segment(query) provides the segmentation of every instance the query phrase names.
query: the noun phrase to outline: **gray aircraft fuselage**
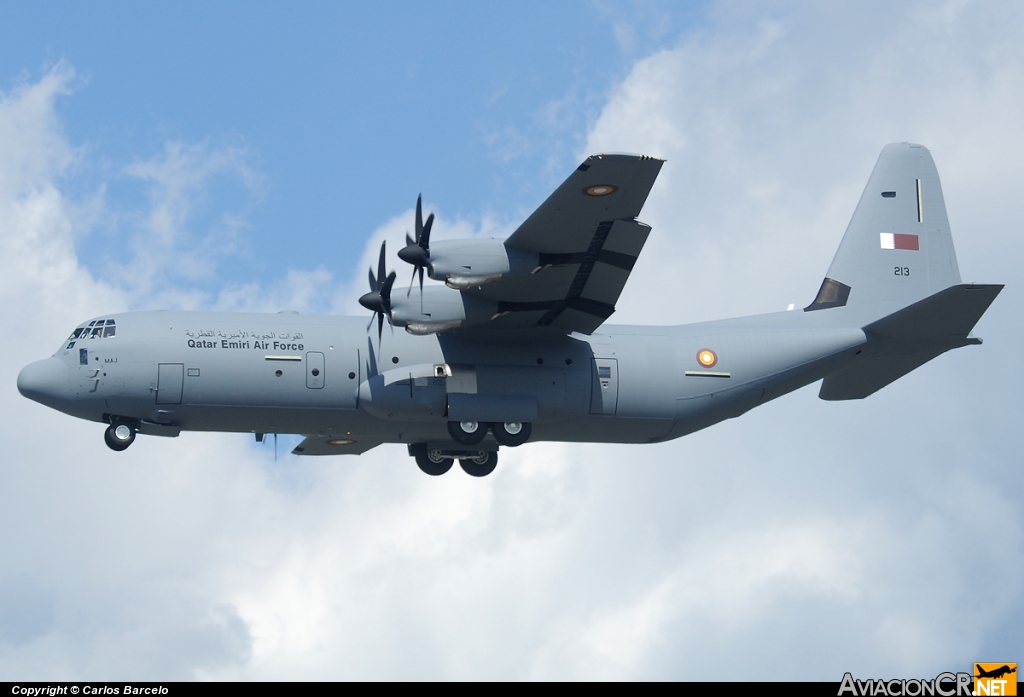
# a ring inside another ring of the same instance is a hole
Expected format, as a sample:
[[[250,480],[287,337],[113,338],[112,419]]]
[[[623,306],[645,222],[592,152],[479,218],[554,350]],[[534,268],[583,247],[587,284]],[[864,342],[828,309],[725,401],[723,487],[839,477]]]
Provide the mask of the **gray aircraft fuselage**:
[[[856,359],[867,337],[862,329],[838,326],[830,314],[798,311],[682,326],[607,326],[591,336],[555,336],[528,343],[451,341],[445,335],[413,336],[397,330],[378,339],[359,317],[189,312],[137,312],[104,316],[117,322],[115,336],[68,340],[52,358],[34,364],[33,386],[25,385],[36,400],[77,417],[106,423],[112,415],[143,421],[142,433],[177,435],[178,430],[349,435],[384,442],[449,442],[444,411],[451,394],[522,396],[536,401],[532,440],[644,443],[680,437],[815,381]],[[453,371],[452,377],[434,377],[435,366],[445,364]],[[714,351],[714,365],[702,365],[698,352]]]
[[[663,162],[646,156],[617,154],[591,156],[506,240],[429,241],[432,215],[424,222],[418,200],[415,233],[398,257],[443,285],[393,295],[396,272],[387,273],[385,244],[360,305],[373,312],[369,327],[364,317],[188,312],[136,312],[102,317],[79,326],[53,357],[25,367],[17,386],[26,397],[72,415],[108,424],[104,437],[111,450],[125,450],[137,434],[177,436],[182,430],[305,434],[293,453],[305,455],[359,454],[382,443],[406,443],[422,472],[436,476],[447,472],[455,458],[471,476],[485,476],[496,468],[498,445],[512,447],[531,441],[647,443],[669,440],[699,430],[818,380],[823,401],[862,399],[949,350],[982,342],[970,332],[1003,287],[961,283],[937,170],[927,149],[907,142],[884,147],[815,299],[803,310],[671,327],[605,325],[651,229],[636,219]]]

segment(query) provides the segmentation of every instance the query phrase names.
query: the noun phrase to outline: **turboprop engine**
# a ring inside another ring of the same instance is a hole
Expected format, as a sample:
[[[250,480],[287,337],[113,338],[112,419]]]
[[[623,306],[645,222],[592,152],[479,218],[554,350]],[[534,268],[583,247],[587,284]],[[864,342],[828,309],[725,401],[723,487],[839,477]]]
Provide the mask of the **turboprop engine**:
[[[431,278],[444,281],[449,288],[461,290],[480,286],[497,280],[511,272],[528,272],[537,266],[538,255],[507,248],[502,239],[489,238],[485,239],[462,239],[436,241],[430,253],[431,268],[430,273]]]
[[[492,318],[498,311],[496,303],[480,299],[450,288],[436,286],[423,289],[418,295],[392,298],[390,320],[393,326],[404,327],[409,334],[421,335],[437,333],[458,327],[483,322]]]
[[[507,248],[502,240],[493,238],[479,239],[442,240],[430,245],[430,234],[434,218],[432,212],[423,223],[421,196],[416,205],[415,238],[406,234],[406,246],[398,252],[399,258],[414,266],[413,275],[407,296],[411,294],[412,284],[419,274],[419,284],[422,291],[424,271],[434,280],[444,281],[449,288],[460,290],[481,286],[499,279],[505,274],[522,271],[527,272],[537,267],[538,255]]]
[[[423,335],[442,332],[451,329],[487,321],[498,314],[498,308],[496,303],[465,294],[459,290],[445,287],[421,288],[418,296],[392,297],[392,290],[396,273],[386,273],[386,243],[382,243],[379,256],[377,274],[371,268],[369,272],[369,291],[359,299],[360,304],[374,313],[367,328],[371,327],[375,317],[378,325],[378,337],[380,337],[385,317],[392,326],[404,327],[410,334]]]

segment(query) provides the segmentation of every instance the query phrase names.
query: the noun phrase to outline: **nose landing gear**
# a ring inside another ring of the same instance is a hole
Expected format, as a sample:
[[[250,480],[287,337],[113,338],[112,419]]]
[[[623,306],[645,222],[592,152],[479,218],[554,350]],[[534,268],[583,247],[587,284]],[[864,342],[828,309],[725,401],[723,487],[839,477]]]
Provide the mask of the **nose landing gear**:
[[[106,430],[104,434],[104,439],[108,447],[115,451],[122,451],[129,447],[134,441],[136,435],[135,428],[124,422],[112,422]]]

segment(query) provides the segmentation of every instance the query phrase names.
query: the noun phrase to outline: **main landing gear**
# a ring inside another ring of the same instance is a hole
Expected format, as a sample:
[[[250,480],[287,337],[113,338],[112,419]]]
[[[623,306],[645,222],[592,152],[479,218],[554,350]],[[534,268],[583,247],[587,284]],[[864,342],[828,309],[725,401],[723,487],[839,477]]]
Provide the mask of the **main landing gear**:
[[[523,444],[529,439],[532,431],[531,423],[521,422],[488,423],[472,421],[449,421],[447,425],[448,431],[453,440],[463,445],[474,445],[482,441],[489,428],[493,433],[496,440],[502,445],[513,447]]]
[[[448,472],[454,464],[454,460],[458,459],[461,468],[468,474],[475,477],[483,477],[494,471],[498,460],[498,454],[494,451],[454,451],[434,449],[428,450],[426,444],[410,444],[409,449],[420,469],[425,473],[432,476],[439,476]]]
[[[134,428],[130,425],[121,421],[115,421],[110,424],[104,434],[104,439],[108,447],[115,451],[122,451],[129,447],[135,440],[136,433]]]

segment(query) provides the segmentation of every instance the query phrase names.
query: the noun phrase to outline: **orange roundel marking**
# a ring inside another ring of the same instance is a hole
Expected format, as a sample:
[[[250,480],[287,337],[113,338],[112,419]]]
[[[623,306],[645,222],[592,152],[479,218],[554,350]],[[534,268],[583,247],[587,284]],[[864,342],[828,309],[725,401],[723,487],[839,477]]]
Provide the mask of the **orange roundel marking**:
[[[348,439],[333,439],[327,441],[327,445],[338,446],[344,446],[354,444],[356,440]]]
[[[718,360],[717,354],[713,350],[704,348],[697,353],[697,360],[703,367],[710,368],[716,365]]]
[[[618,190],[617,186],[609,184],[601,184],[588,187],[583,189],[583,193],[589,196],[599,197],[611,194]]]

